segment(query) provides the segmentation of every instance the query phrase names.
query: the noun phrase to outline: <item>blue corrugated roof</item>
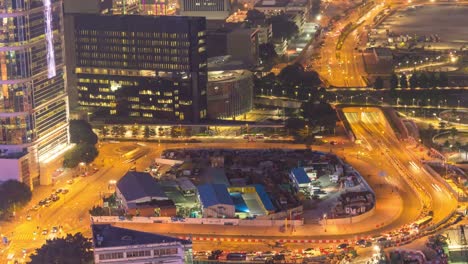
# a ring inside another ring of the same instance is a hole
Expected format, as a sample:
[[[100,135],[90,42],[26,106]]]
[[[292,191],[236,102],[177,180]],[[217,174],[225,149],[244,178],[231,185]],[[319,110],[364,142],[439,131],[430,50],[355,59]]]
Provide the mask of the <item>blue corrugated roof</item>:
[[[304,184],[309,183],[311,182],[303,167],[298,167],[291,170],[293,175],[296,179],[299,185],[300,184]]]
[[[215,205],[220,204],[234,205],[234,204],[231,198],[227,189],[226,185],[222,184],[205,184],[197,186],[198,190],[198,191],[201,202],[204,208]]]
[[[275,207],[273,205],[269,196],[266,192],[263,185],[258,184],[254,184],[256,185],[252,185],[255,187],[256,191],[262,202],[264,207],[267,211],[275,211]]]

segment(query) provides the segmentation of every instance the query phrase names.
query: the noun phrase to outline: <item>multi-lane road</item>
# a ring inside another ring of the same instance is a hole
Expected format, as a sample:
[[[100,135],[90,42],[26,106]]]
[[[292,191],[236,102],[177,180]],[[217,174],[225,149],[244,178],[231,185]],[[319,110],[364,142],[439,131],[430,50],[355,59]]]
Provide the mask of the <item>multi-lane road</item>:
[[[435,221],[440,221],[450,214],[456,207],[456,200],[437,179],[433,178],[425,172],[417,158],[412,155],[402,142],[398,141],[390,128],[381,115],[372,111],[360,115],[352,113],[354,109],[350,109],[346,115],[355,133],[363,142],[362,146],[348,143],[334,150],[341,156],[345,156],[356,169],[377,175],[378,170],[386,170],[388,177],[381,179],[376,176],[368,179],[372,187],[377,189],[377,214],[362,223],[356,223],[340,227],[328,226],[310,226],[298,227],[294,234],[282,234],[277,229],[273,230],[254,228],[250,234],[267,239],[269,234],[274,234],[273,240],[281,236],[291,236],[324,239],[334,239],[355,238],[360,235],[366,236],[373,233],[379,233],[400,227],[417,219],[422,211],[421,201],[425,200],[426,212],[433,209]],[[106,143],[100,147],[100,155],[96,162],[100,170],[93,175],[76,179],[72,185],[65,183],[70,175],[60,180],[55,186],[41,187],[35,192],[29,209],[40,200],[50,195],[52,189],[65,188],[70,190],[69,194],[61,195],[61,199],[50,206],[29,212],[21,211],[13,222],[3,223],[0,232],[12,241],[0,256],[5,257],[9,254],[21,255],[22,248],[30,252],[42,245],[46,239],[55,235],[41,235],[41,231],[46,227],[50,231],[53,226],[63,226],[63,232],[58,234],[81,232],[90,237],[90,221],[88,211],[92,206],[100,204],[100,197],[111,192],[108,187],[111,180],[117,180],[134,165],[142,172],[154,158],[159,157],[163,149],[172,148],[270,148],[296,149],[305,147],[297,144],[282,144],[258,142],[247,142],[241,139],[216,143],[208,142],[196,144],[167,144],[147,143],[138,145],[130,142],[114,144]],[[125,163],[122,154],[134,148],[140,148],[140,152],[145,153],[135,163]],[[236,227],[212,227],[208,234],[222,236],[224,231],[232,231],[238,234],[246,234],[245,230],[234,230]],[[391,189],[380,188],[382,184],[394,186],[403,201],[403,206],[394,204],[396,194],[390,194]],[[387,213],[396,206],[400,213],[388,218]],[[334,147],[326,146],[314,146],[315,149],[326,151]],[[386,224],[377,228],[374,222]],[[31,221],[26,220],[26,214],[31,214]],[[359,156],[360,152],[368,154]],[[161,225],[161,230],[166,229]]]
[[[422,212],[428,214],[432,211],[433,215],[433,222],[437,223],[444,220],[447,217],[457,208],[457,199],[444,183],[427,172],[421,162],[407,146],[405,141],[398,140],[389,124],[386,120],[383,113],[377,108],[368,107],[367,109],[357,108],[346,108],[343,110],[357,139],[367,148],[375,150],[376,160],[383,160],[393,172],[390,178],[397,184],[399,188],[407,189],[410,194],[410,199],[414,201],[420,201],[420,206],[415,205],[410,207],[418,213],[423,206]]]

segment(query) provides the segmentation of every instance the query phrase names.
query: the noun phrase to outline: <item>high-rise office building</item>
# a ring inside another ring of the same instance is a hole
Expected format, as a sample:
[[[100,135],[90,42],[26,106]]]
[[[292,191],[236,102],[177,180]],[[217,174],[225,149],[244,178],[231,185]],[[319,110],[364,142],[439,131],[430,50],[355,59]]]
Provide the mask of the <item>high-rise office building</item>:
[[[32,186],[40,183],[47,184],[51,181],[50,174],[40,173],[45,165],[41,165],[65,149],[69,142],[68,131],[68,100],[64,76],[65,68],[64,64],[63,47],[62,0],[16,0],[14,1],[0,1],[0,122],[0,180],[15,179]]]
[[[121,117],[116,122],[125,117],[151,122],[161,120],[196,122],[206,117],[206,106],[207,64],[205,32],[206,24],[205,18],[199,17],[161,16],[141,16],[137,15],[119,16],[97,15],[80,15],[75,18],[76,54],[76,68],[78,96],[78,105],[94,110],[96,116],[108,116]]]
[[[181,0],[181,9],[180,14],[188,16],[203,16],[210,20],[224,20],[228,17],[231,10],[231,5],[230,0]]]

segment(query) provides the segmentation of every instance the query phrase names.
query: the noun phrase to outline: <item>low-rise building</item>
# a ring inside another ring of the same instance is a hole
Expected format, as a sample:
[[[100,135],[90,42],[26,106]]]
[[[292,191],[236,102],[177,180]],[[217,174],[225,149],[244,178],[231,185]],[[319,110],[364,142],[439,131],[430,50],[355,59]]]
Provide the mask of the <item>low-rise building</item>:
[[[152,233],[142,232],[124,228],[117,227],[107,224],[100,224],[98,225],[92,225],[93,238],[94,260],[95,264],[108,263],[117,264],[140,263],[193,263],[192,248],[192,241]]]
[[[293,169],[292,169],[289,175],[291,182],[297,191],[302,190],[308,190],[311,184],[311,181],[304,168],[302,167],[298,167]]]
[[[227,189],[226,185],[220,184],[204,184],[198,186],[198,197],[201,205],[203,217],[206,218],[233,218],[235,215],[235,207],[233,202]]]
[[[167,196],[162,189],[159,184],[149,173],[129,171],[128,173],[119,180],[116,186],[116,191],[117,199],[120,203],[121,207],[125,210],[127,214],[143,216],[172,216],[176,215],[176,208],[174,204]]]

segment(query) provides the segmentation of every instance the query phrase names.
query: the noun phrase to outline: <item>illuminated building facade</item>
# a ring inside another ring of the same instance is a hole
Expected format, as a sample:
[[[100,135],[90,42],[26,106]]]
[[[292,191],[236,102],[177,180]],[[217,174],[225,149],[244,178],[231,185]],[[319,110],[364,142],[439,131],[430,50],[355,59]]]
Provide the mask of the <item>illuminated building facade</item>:
[[[223,70],[219,71],[208,71],[208,87],[207,91],[208,109],[208,117],[212,119],[223,118],[234,118],[237,116],[244,114],[252,109],[253,105],[253,74],[247,70]]]
[[[0,168],[0,180],[14,179],[24,182],[32,188],[35,184],[51,184],[51,178],[45,173],[41,173],[42,168],[41,164],[49,160],[65,149],[69,142],[68,131],[68,100],[64,75],[65,71],[63,49],[63,27],[62,0],[16,0],[14,1],[0,1],[0,66]]]
[[[206,21],[203,17],[147,16],[130,15],[124,16],[92,15],[80,15],[75,18],[76,54],[76,68],[78,96],[78,104],[83,107],[94,108],[97,116],[128,117],[150,122],[160,120],[196,122],[206,117],[206,108],[207,62],[205,36]]]
[[[212,20],[223,20],[230,16],[229,15],[231,10],[231,4],[229,0],[181,0],[181,10],[180,14],[188,16],[203,16],[207,18],[205,19]]]

